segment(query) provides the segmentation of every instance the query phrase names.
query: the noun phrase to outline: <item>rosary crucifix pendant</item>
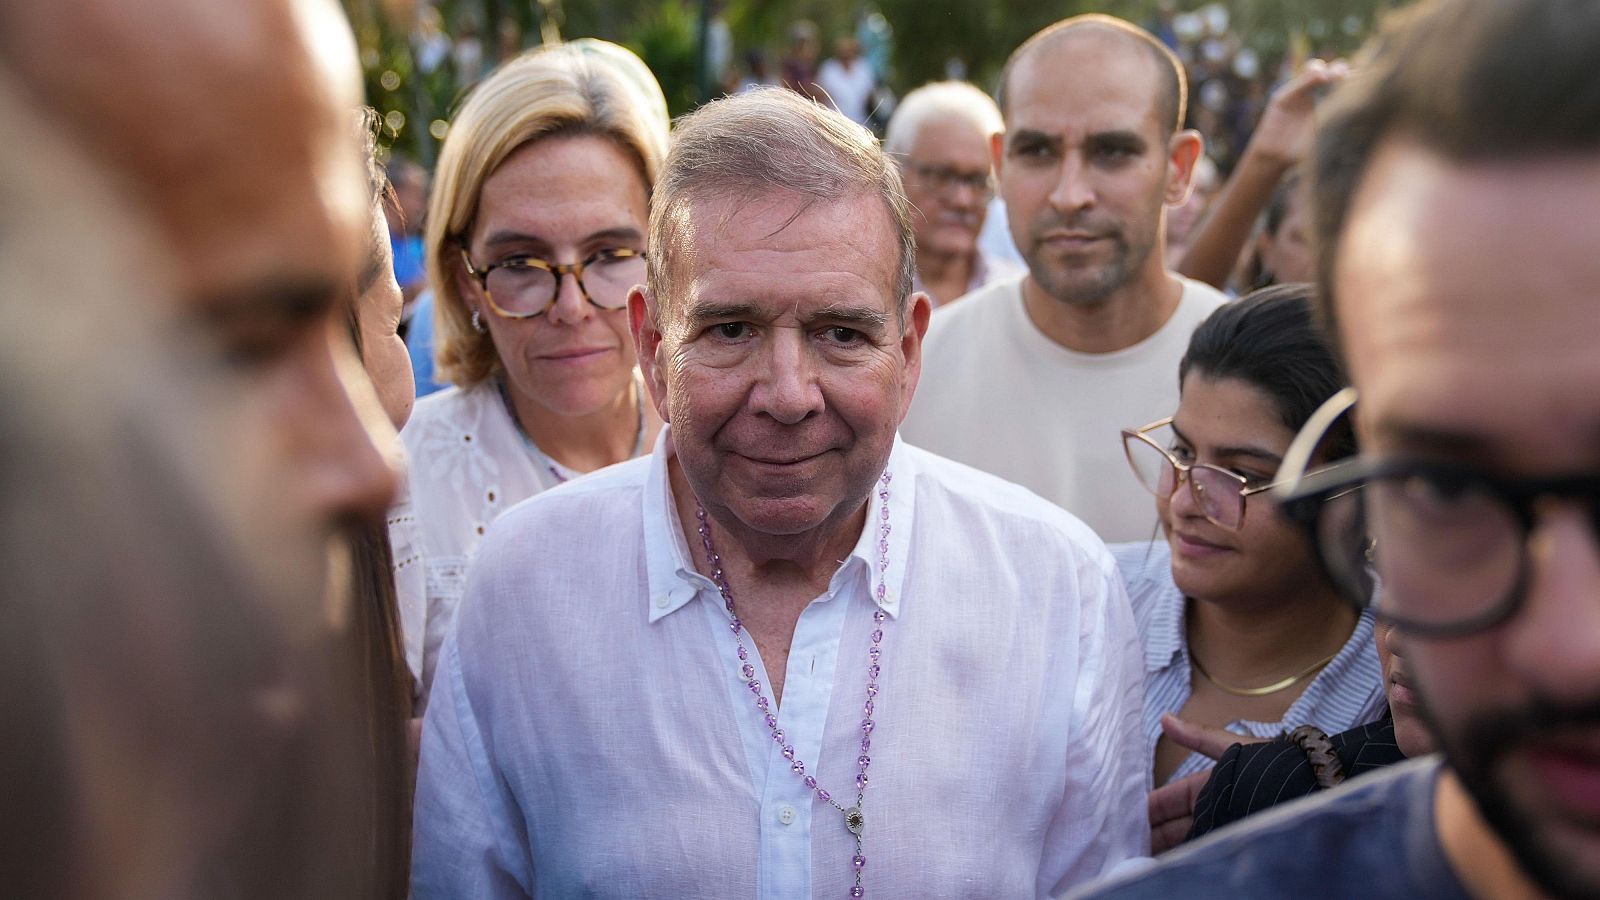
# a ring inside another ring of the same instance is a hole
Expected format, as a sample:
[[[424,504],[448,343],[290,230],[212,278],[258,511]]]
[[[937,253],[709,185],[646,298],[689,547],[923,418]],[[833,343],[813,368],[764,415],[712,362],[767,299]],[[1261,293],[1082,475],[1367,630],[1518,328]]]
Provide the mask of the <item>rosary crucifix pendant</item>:
[[[864,815],[858,807],[851,807],[845,811],[845,824],[848,830],[859,839],[864,829]]]

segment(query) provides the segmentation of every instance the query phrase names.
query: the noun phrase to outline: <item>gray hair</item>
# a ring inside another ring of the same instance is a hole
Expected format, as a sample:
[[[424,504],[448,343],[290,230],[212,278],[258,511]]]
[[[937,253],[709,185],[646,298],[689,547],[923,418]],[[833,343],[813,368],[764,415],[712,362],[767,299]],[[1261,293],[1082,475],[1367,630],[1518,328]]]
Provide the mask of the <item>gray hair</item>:
[[[951,117],[970,123],[987,138],[1005,130],[1000,110],[992,98],[971,83],[951,80],[925,84],[906,95],[896,109],[888,124],[884,144],[885,150],[897,159],[908,155],[923,125],[934,118]]]
[[[807,204],[834,202],[862,195],[875,195],[883,201],[899,240],[898,276],[895,287],[902,327],[915,269],[915,249],[910,206],[904,195],[900,173],[869,131],[840,114],[783,88],[767,88],[713,101],[680,120],[653,198],[649,226],[648,286],[658,301],[667,297],[678,256],[685,250],[683,233],[690,205],[711,198],[751,198],[779,190],[807,196]]]

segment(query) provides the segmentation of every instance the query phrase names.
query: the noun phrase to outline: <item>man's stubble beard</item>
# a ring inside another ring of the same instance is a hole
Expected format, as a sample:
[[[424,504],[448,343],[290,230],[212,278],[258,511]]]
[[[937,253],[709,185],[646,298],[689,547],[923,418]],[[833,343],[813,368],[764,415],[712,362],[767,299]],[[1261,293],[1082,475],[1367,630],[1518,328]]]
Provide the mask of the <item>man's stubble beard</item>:
[[[1516,800],[1517,791],[1500,776],[1508,754],[1543,733],[1565,727],[1592,727],[1600,725],[1600,699],[1580,707],[1563,707],[1537,700],[1517,710],[1481,713],[1465,721],[1458,734],[1441,727],[1421,685],[1416,686],[1418,709],[1452,769],[1496,837],[1508,849],[1524,874],[1552,896],[1561,900],[1590,900],[1600,896],[1600,866],[1586,876],[1573,864],[1572,854],[1550,844],[1540,818]]]
[[[1102,235],[1115,246],[1111,258],[1094,266],[1065,267],[1047,260],[1038,238],[1030,234],[1029,248],[1023,254],[1031,277],[1046,294],[1056,300],[1071,306],[1086,307],[1102,304],[1111,296],[1132,281],[1155,247],[1154,241],[1138,246],[1130,243],[1126,232],[1121,229]],[[1072,278],[1075,274],[1080,276],[1092,272],[1089,278]],[[1048,229],[1040,226],[1034,231],[1042,232]]]

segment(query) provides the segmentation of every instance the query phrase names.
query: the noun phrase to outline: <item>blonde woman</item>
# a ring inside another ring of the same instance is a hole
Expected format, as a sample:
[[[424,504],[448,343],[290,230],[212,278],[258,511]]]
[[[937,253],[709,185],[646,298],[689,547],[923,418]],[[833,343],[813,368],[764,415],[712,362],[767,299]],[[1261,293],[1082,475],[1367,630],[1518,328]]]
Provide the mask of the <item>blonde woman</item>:
[[[453,123],[439,157],[425,238],[429,282],[435,296],[436,371],[457,387],[420,400],[403,436],[410,459],[412,498],[427,578],[423,666],[424,693],[432,680],[434,661],[459,601],[468,565],[491,521],[516,503],[582,474],[644,453],[662,426],[641,390],[625,308],[629,287],[644,282],[648,200],[666,146],[667,118],[660,88],[638,58],[614,44],[589,40],[537,49],[504,65],[472,91]]]

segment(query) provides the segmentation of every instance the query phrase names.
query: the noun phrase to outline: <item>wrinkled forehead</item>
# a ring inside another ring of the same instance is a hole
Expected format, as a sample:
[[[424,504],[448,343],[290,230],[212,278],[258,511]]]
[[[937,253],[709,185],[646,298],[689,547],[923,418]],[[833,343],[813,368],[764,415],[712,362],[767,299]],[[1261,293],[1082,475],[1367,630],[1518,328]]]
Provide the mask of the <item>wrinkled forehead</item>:
[[[352,259],[365,217],[364,180],[352,121],[361,93],[352,40],[340,9],[328,0],[242,0],[225,4],[191,0],[66,0],[16,16],[12,64],[42,108],[55,110],[58,123],[115,178],[161,231],[178,258],[182,293],[196,296],[222,287],[217,281],[286,265],[337,268]]]

